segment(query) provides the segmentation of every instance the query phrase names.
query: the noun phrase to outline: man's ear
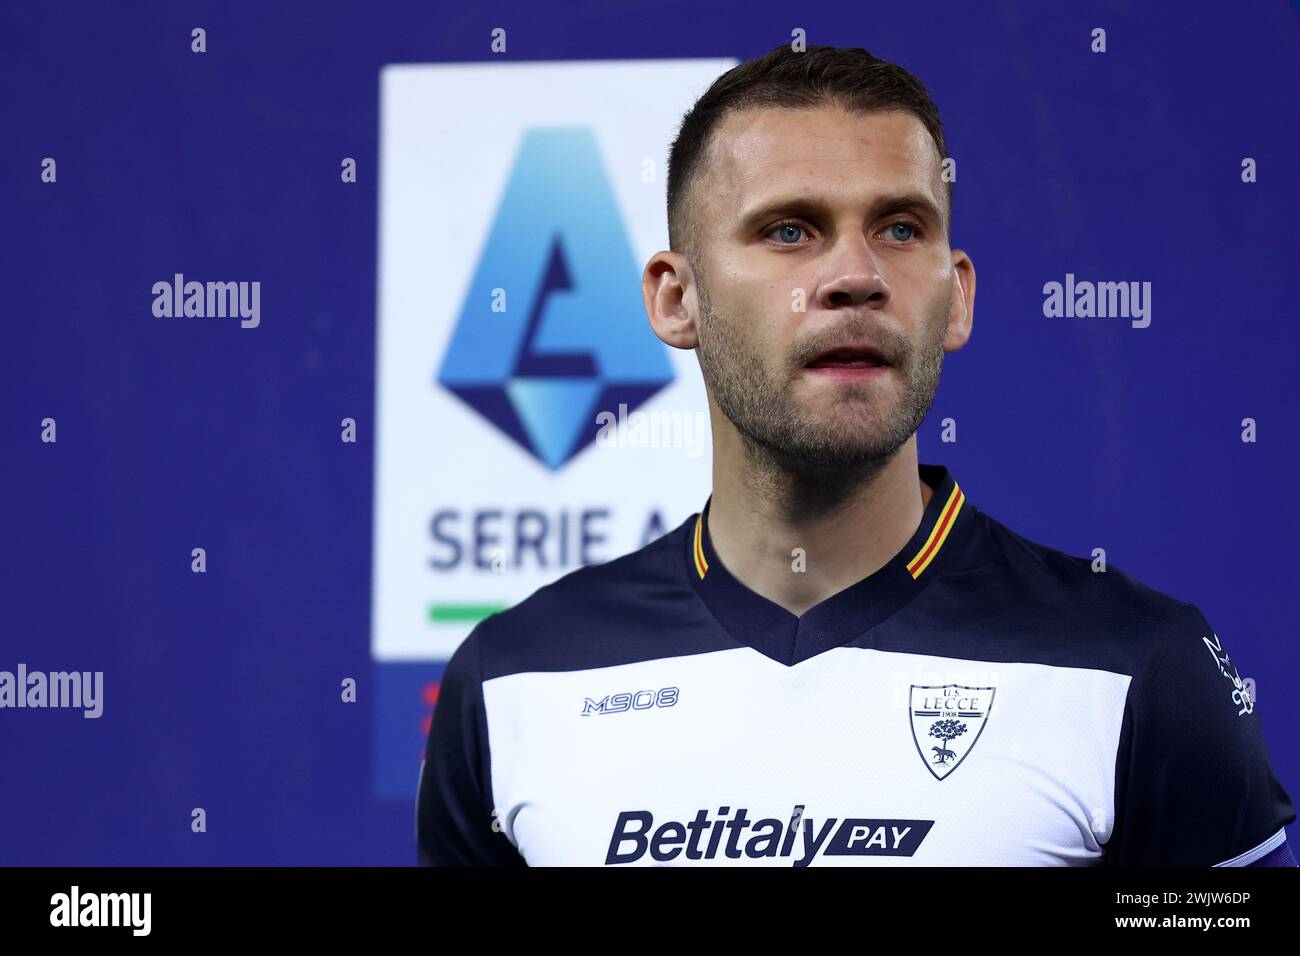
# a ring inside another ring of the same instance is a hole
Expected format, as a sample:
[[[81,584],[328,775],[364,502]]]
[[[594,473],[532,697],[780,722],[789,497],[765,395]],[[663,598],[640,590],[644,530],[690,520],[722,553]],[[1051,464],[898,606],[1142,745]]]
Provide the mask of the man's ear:
[[[642,291],[646,310],[652,329],[658,338],[672,347],[689,350],[697,347],[698,341],[695,318],[698,313],[694,277],[687,258],[683,255],[669,251],[660,251],[649,260],[643,272]]]
[[[953,352],[964,346],[970,337],[972,329],[976,282],[976,272],[971,258],[962,250],[952,249],[952,294],[943,346],[945,352]]]

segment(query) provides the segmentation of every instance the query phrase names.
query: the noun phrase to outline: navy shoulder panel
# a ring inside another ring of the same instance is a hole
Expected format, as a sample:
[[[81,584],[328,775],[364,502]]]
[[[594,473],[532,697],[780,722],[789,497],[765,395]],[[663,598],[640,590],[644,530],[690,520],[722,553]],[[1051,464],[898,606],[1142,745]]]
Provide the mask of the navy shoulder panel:
[[[607,562],[576,569],[534,592],[520,603],[481,621],[474,630],[480,641],[484,681],[514,673],[565,671],[592,668],[734,648],[738,644],[716,626],[685,577],[685,555],[692,518],[640,549]]]
[[[973,515],[961,540],[948,543],[953,549],[936,580],[895,621],[887,622],[871,640],[871,645],[882,649],[946,655],[976,660],[1025,662],[1092,668],[1133,676],[1156,660],[1170,632],[1185,618],[1187,603],[1147,585],[1113,563],[1096,570],[1091,558],[1074,556],[1024,537],[968,503]]]

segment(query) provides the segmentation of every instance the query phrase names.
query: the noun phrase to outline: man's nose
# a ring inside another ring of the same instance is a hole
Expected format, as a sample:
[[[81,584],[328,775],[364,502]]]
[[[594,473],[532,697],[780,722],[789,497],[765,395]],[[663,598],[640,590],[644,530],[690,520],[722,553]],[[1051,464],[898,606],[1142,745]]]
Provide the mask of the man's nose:
[[[819,305],[823,308],[842,308],[846,306],[866,306],[881,308],[888,303],[891,292],[874,251],[871,247],[869,237],[860,233],[850,236],[844,236],[833,249],[827,263],[826,279],[822,283],[818,292]]]

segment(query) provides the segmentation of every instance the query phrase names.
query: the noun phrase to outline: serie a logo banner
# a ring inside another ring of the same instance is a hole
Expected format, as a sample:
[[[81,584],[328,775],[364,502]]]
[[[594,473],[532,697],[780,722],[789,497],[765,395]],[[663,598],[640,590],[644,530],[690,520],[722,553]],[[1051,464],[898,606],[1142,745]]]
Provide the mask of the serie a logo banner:
[[[371,648],[377,671],[376,786],[381,796],[413,797],[424,729],[436,699],[438,670],[477,622],[580,566],[607,561],[647,544],[700,509],[710,488],[705,393],[693,355],[666,347],[650,330],[639,288],[644,261],[667,244],[665,181],[667,151],[683,112],[734,60],[392,65],[381,73],[376,456]]]

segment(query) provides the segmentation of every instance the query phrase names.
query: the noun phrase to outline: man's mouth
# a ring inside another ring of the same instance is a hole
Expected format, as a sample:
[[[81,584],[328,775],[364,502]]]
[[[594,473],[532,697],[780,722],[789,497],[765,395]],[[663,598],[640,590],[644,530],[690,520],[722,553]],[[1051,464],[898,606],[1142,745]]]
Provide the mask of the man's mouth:
[[[806,364],[808,369],[863,370],[885,368],[888,364],[879,352],[869,347],[846,346],[825,351]]]

